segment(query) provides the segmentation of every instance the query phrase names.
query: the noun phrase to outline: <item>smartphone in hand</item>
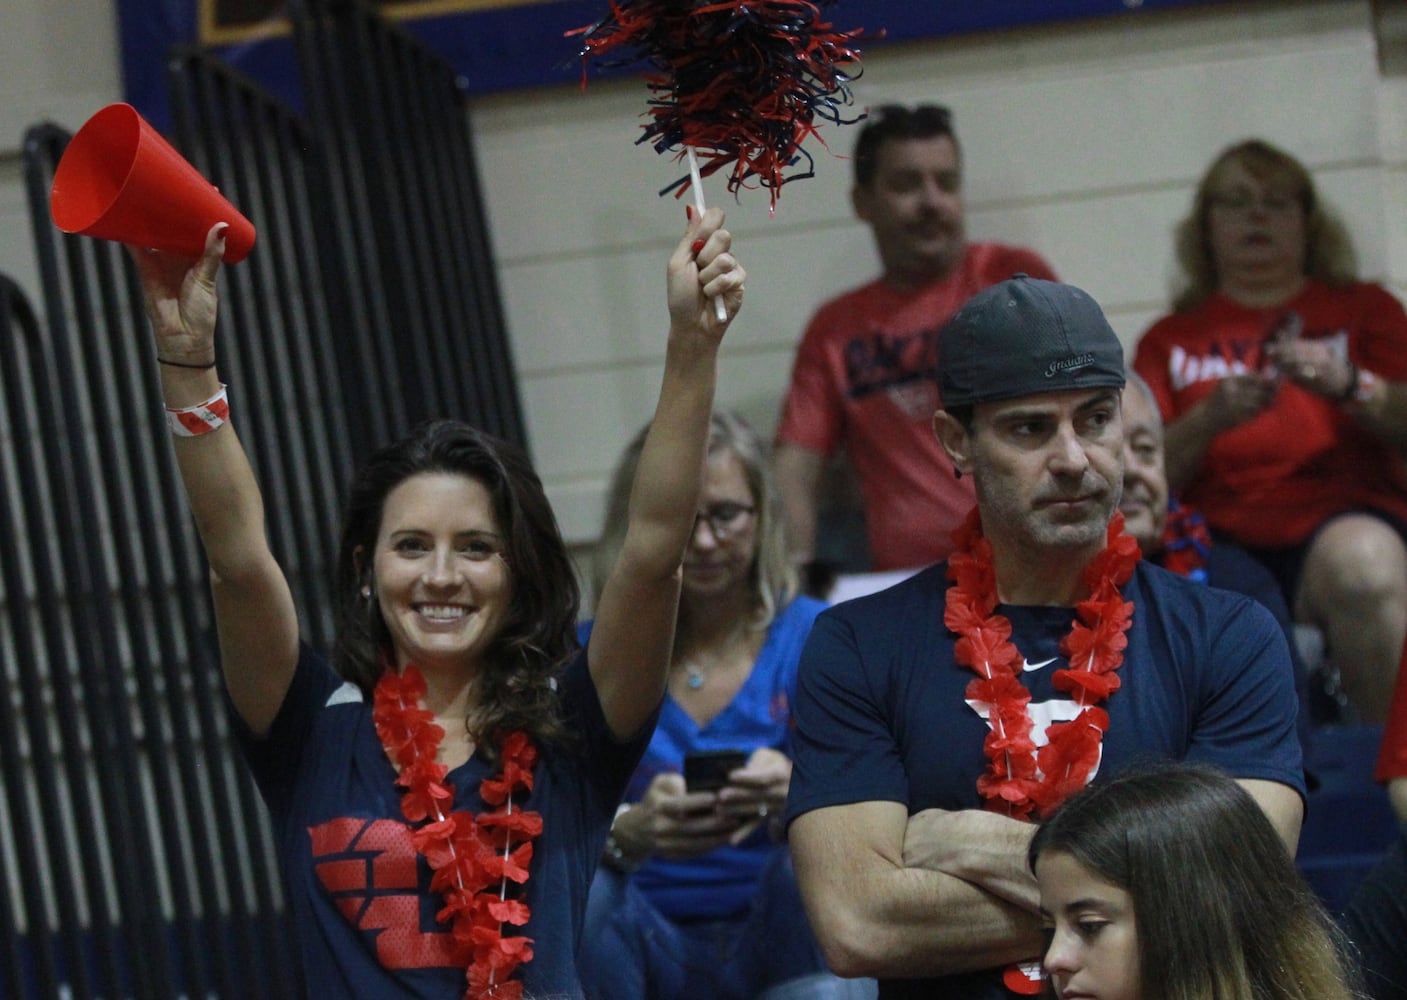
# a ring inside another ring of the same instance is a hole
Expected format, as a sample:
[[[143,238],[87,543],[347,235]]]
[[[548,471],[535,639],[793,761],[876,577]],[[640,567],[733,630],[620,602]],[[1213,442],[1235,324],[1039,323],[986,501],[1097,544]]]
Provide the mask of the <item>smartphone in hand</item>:
[[[687,792],[714,791],[727,785],[729,773],[746,765],[748,754],[740,750],[717,750],[713,751],[701,751],[687,754],[684,759],[684,775]]]

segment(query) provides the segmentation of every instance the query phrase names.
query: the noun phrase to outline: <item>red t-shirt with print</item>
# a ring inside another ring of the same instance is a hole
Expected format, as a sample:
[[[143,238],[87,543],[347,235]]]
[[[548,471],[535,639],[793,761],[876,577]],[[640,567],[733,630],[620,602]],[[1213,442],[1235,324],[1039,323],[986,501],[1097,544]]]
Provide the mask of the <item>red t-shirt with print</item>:
[[[1327,518],[1347,510],[1373,509],[1407,522],[1407,470],[1402,456],[1356,420],[1348,407],[1283,380],[1270,407],[1250,420],[1217,435],[1208,449],[1196,478],[1182,494],[1186,502],[1200,509],[1212,526],[1250,547],[1276,547],[1302,544]],[[1261,371],[1270,365],[1262,350],[1267,338],[1287,322],[1298,325],[1300,338],[1324,340],[1335,354],[1389,381],[1407,380],[1407,313],[1395,297],[1377,285],[1362,283],[1333,288],[1312,280],[1292,301],[1273,309],[1248,308],[1218,293],[1191,311],[1167,316],[1153,325],[1138,343],[1133,367],[1151,386],[1165,421],[1174,421],[1207,396],[1223,376]]]
[[[796,445],[828,455],[843,445],[855,470],[864,501],[873,570],[914,569],[946,558],[951,552],[951,533],[976,502],[970,479],[959,480],[935,436],[932,421],[939,406],[937,387],[937,346],[939,330],[974,293],[1020,273],[1055,281],[1053,269],[1031,250],[990,243],[969,244],[958,268],[945,278],[918,289],[899,289],[879,279],[825,303],[814,315],[800,343],[776,438],[778,443]]]

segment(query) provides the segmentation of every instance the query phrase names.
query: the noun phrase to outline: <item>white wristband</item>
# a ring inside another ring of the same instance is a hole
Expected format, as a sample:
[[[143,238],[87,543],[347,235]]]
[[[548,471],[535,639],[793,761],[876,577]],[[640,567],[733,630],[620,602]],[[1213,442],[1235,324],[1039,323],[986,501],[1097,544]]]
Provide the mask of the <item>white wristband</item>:
[[[215,395],[204,401],[191,407],[181,408],[166,407],[165,411],[168,427],[173,435],[180,437],[192,437],[210,433],[226,423],[229,417],[229,406],[227,396],[226,385],[221,382],[219,391]]]

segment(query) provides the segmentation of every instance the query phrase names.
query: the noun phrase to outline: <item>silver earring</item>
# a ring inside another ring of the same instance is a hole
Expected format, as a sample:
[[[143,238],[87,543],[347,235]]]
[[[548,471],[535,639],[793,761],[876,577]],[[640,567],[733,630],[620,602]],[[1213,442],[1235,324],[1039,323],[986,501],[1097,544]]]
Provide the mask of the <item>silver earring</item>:
[[[364,585],[361,589],[360,594],[365,599],[371,599],[372,595],[372,591],[369,585]]]

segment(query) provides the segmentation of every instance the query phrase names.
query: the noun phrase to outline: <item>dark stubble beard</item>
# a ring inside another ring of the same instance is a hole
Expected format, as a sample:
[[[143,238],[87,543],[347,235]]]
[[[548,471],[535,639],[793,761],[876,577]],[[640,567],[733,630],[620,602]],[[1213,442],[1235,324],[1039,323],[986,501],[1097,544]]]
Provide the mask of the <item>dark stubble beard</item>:
[[[1038,550],[1054,550],[1071,554],[1084,549],[1098,550],[1104,546],[1110,519],[1117,508],[1122,494],[1122,482],[1106,483],[1103,500],[1087,519],[1072,523],[1062,523],[1048,520],[1042,511],[1022,510],[1016,498],[1000,490],[983,489],[982,480],[978,476],[976,483],[980,505],[989,528],[994,520],[1003,524],[1021,538],[1024,544]],[[1083,482],[1076,494],[1094,492],[1089,487],[1096,484]]]

